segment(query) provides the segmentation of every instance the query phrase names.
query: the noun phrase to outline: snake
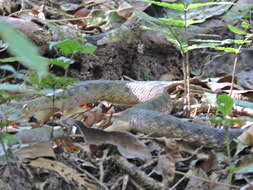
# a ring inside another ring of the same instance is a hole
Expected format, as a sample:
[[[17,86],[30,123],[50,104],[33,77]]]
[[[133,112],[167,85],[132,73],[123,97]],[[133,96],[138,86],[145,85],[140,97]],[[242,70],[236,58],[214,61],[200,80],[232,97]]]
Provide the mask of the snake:
[[[30,116],[35,115],[39,111],[51,109],[55,110],[70,109],[80,105],[93,103],[101,101],[107,101],[116,104],[120,104],[130,106],[130,107],[123,111],[116,114],[114,118],[121,121],[127,122],[131,129],[146,134],[151,134],[154,136],[182,139],[181,140],[187,143],[191,143],[197,146],[203,146],[207,148],[213,148],[219,150],[224,150],[226,143],[226,137],[231,140],[233,140],[245,131],[241,129],[230,129],[228,130],[216,128],[209,126],[205,126],[192,122],[182,120],[170,114],[174,105],[166,88],[173,83],[172,82],[164,81],[132,81],[110,80],[92,80],[88,81],[82,81],[71,85],[65,90],[56,92],[54,95],[54,102],[51,97],[43,96],[28,101],[16,103],[11,106],[17,109],[23,108],[22,113]],[[6,106],[1,105],[0,110],[6,110]]]

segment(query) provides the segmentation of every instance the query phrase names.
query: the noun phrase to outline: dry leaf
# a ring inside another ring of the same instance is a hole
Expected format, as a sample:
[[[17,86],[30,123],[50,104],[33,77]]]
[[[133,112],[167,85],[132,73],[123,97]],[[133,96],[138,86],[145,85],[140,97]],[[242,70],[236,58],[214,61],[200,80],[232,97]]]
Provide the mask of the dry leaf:
[[[117,10],[118,15],[124,17],[124,18],[128,18],[132,15],[134,8],[132,5],[126,2],[123,2],[119,7]]]
[[[71,139],[68,137],[64,138],[59,138],[55,140],[55,143],[58,145],[62,145],[69,151],[78,151],[82,150],[82,148],[73,144]]]
[[[64,119],[63,123],[68,125],[78,127],[81,131],[83,135],[85,140],[90,144],[100,145],[101,144],[111,144],[117,146],[118,149],[121,154],[127,158],[139,158],[144,160],[148,160],[151,159],[151,155],[149,151],[146,146],[133,135],[131,133],[124,131],[113,131],[109,132],[98,129],[90,128],[86,127],[83,123],[77,120],[69,119]]]
[[[227,184],[229,184],[229,180],[228,177],[224,178],[224,177],[226,174],[227,173],[220,172],[216,173],[214,172],[209,176],[210,180],[210,181],[222,183]],[[209,185],[211,190],[230,190],[230,187],[228,186],[226,186],[222,184],[217,184],[213,183]]]
[[[43,143],[39,143],[29,146],[30,147],[25,147],[21,149],[16,152],[15,153],[15,154],[19,160],[21,160],[23,162],[27,162],[28,160],[35,159],[41,157],[45,157],[56,158],[56,157],[51,144],[47,142],[41,142]]]
[[[187,185],[185,189],[186,190],[208,190],[210,189],[208,184],[204,181],[199,179],[194,178],[190,178],[190,180]],[[187,176],[197,176],[204,179],[208,179],[208,177],[205,171],[204,171],[200,168],[195,168],[191,170],[190,169],[187,173]]]
[[[196,167],[200,168],[207,173],[211,171],[217,167],[217,161],[216,154],[212,151],[211,153],[207,155],[205,154],[200,154],[202,153],[197,154],[197,160],[195,160],[192,162],[192,166],[193,164],[195,168]]]
[[[43,123],[44,123],[49,120],[52,115],[53,115],[56,110],[57,112],[57,109],[49,108],[47,109],[42,110],[35,112],[37,113],[32,113],[34,118],[36,118],[38,122]]]
[[[176,167],[175,166],[176,163],[182,159],[180,152],[180,147],[174,139],[170,139],[163,137],[161,138],[156,138],[155,141],[156,142],[162,147],[164,147],[166,152],[166,155],[159,156],[158,160],[158,164],[156,168],[155,169],[157,172],[163,176],[163,180],[165,184],[169,184],[174,181]]]
[[[42,158],[38,158],[40,159],[32,160],[29,164],[30,166],[44,169],[57,172],[67,183],[73,183],[78,186],[78,189],[87,189],[85,188],[92,190],[98,189],[98,185],[93,182],[92,184],[86,175],[84,174],[86,173],[78,173],[77,170],[74,169],[58,161],[51,160]]]
[[[253,127],[251,127],[248,129],[237,138],[241,143],[251,146],[253,146]]]
[[[90,127],[96,123],[100,122],[104,117],[104,114],[103,113],[99,113],[91,111],[85,113],[82,115],[86,117],[85,124],[87,127]]]
[[[175,161],[171,155],[168,154],[166,155],[159,156],[158,160],[158,164],[156,168],[156,171],[163,176],[163,181],[165,184],[169,184],[169,183],[173,182],[175,175],[175,169],[176,169],[175,165]]]

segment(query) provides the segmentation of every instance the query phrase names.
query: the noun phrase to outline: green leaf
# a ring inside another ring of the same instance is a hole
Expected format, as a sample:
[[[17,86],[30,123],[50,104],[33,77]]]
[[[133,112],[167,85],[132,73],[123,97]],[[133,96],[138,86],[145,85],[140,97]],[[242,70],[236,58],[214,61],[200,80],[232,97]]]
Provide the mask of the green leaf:
[[[6,97],[0,97],[0,101],[7,101],[19,99],[27,96],[31,94],[26,94],[28,93],[24,94],[21,94],[13,95]]]
[[[70,66],[69,65],[74,63],[74,62],[73,60],[63,56],[53,59],[45,58],[48,62],[50,64],[51,64],[62,67],[62,68],[66,69]]]
[[[214,49],[223,51],[233,53],[239,53],[239,50],[235,48],[223,47],[219,47],[211,46],[209,47]]]
[[[220,117],[210,117],[210,121],[213,123],[218,124],[222,123],[222,118]]]
[[[194,44],[190,46],[186,47],[188,48],[188,51],[195,49],[200,49],[204,48],[215,47],[213,46],[217,44],[211,43],[202,43],[200,44]]]
[[[196,39],[192,39],[189,41],[195,42],[208,43],[212,43],[217,46],[219,45],[223,45],[236,44],[240,44],[238,45],[242,44],[251,43],[251,41],[249,40],[236,40],[232,39],[220,40],[208,40]]]
[[[39,77],[40,77],[44,76],[47,72],[48,66],[38,54],[38,52],[37,47],[22,34],[12,28],[7,24],[2,22],[0,22],[0,36],[2,37],[4,41],[8,43],[9,48],[8,51],[12,54],[18,57],[19,57],[21,63],[37,72]]]
[[[72,54],[77,52],[81,50],[83,45],[78,41],[76,40],[72,40],[66,39],[66,40],[54,42],[50,42],[49,47],[50,49],[55,46],[56,47],[58,47],[60,51],[64,54]]]
[[[168,23],[156,18],[154,18],[148,15],[147,14],[140,11],[135,11],[135,15],[147,22],[153,25],[152,27],[143,26],[142,28],[145,30],[151,30],[160,32],[164,34],[168,41],[169,41],[176,46],[175,47],[181,50],[181,46],[180,44],[182,40],[178,38],[177,34],[173,31],[171,24]]]
[[[88,43],[84,45],[79,42],[80,41],[74,40],[70,40],[69,39],[65,40],[56,42],[51,42],[49,47],[52,48],[53,46],[58,47],[63,54],[71,54],[79,52],[82,52],[95,56],[94,51],[95,53],[96,47],[96,46],[92,44],[88,44]]]
[[[223,125],[226,126],[230,126],[235,124],[240,123],[243,121],[241,120],[236,119],[238,120],[235,119],[233,120],[234,119],[226,119],[223,121]]]
[[[19,142],[18,138],[14,136],[7,133],[3,133],[1,134],[0,135],[0,141],[3,143],[18,142]]]
[[[224,115],[222,116],[228,116],[232,110],[233,104],[234,103],[232,98],[226,94],[222,94],[220,95],[219,95],[216,101],[216,103],[220,112]]]
[[[164,27],[169,25],[169,24],[164,22],[159,19],[152,17],[145,13],[141,11],[136,11],[134,12],[136,16],[142,19],[147,22],[156,26],[160,26]]]
[[[187,10],[188,9],[198,8],[206,6],[221,5],[231,5],[235,3],[227,2],[209,2],[207,3],[198,3],[190,4],[187,6]]]
[[[192,39],[191,42],[195,42],[200,43],[202,44],[194,44],[188,47],[190,49],[188,50],[203,48],[212,48],[218,50],[234,53],[238,53],[238,49],[227,47],[219,47],[223,45],[237,44],[241,45],[242,44],[250,44],[251,42],[251,40],[235,40],[231,39],[221,40],[206,40],[196,39]],[[204,42],[206,43],[201,43]]]
[[[244,31],[239,29],[239,28],[236,27],[232,25],[228,25],[228,29],[232,32],[239,35],[247,35],[247,32]]]
[[[231,44],[240,44],[238,45],[244,44],[251,43],[251,40],[245,40],[247,41],[243,40],[239,40],[229,39],[225,39],[227,40],[222,40],[221,43],[222,45]]]
[[[180,11],[184,11],[184,4],[180,3],[173,3],[159,2],[156,1],[144,0],[155,5],[161,6],[166,8],[175,9]]]
[[[174,34],[173,36],[173,33],[167,28],[161,27],[156,25],[152,27],[143,27],[144,30],[148,30],[157,31],[163,33],[168,41],[172,43],[176,48],[180,50],[181,48],[180,44],[178,40]]]
[[[197,24],[205,22],[205,19],[200,19],[196,20],[189,20],[187,23],[187,27],[194,24]]]
[[[7,63],[12,62],[16,62],[20,61],[20,59],[16,57],[8,57],[10,58],[6,58],[0,59],[0,62]]]
[[[46,77],[45,75],[40,81],[36,73],[30,73],[29,80],[32,84],[34,84],[43,89],[43,88],[50,89],[58,89],[67,87],[67,86],[76,82],[76,79],[71,78],[67,77],[58,77],[53,74],[49,73]]]
[[[160,18],[159,20],[168,22],[172,22],[175,26],[184,27],[184,20],[180,19],[166,18]]]
[[[96,51],[97,47],[94,45],[90,43],[85,43],[85,44],[82,49],[82,51],[86,53],[91,55],[96,56],[94,52]]]
[[[234,168],[229,168],[230,171],[240,173],[242,174],[251,173],[253,172],[253,164],[251,163],[250,163],[246,166],[245,166]]]
[[[241,24],[242,27],[246,29],[250,28],[250,24],[247,22],[243,21]]]

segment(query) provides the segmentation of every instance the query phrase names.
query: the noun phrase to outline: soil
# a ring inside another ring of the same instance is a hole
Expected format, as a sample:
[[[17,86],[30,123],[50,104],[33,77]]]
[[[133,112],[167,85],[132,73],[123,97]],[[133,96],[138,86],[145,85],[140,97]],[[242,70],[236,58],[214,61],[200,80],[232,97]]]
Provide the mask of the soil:
[[[124,78],[129,78],[137,80],[183,80],[182,61],[180,53],[176,48],[169,45],[164,45],[160,46],[156,44],[149,45],[142,41],[137,42],[139,43],[123,44],[116,44],[103,46],[99,46],[96,52],[97,58],[86,54],[79,54],[75,56],[76,62],[70,67],[69,74],[71,77],[78,78],[81,80],[90,80],[99,79],[118,80]],[[190,66],[192,71],[194,71],[194,75],[199,75],[207,59],[208,52],[206,51],[197,50],[190,53]]]
[[[164,74],[170,73],[172,75],[172,79],[176,80],[181,78],[182,76],[180,60],[180,56],[178,52],[174,51],[166,53],[162,53],[151,49],[145,49],[143,53],[138,52],[138,44],[130,44],[126,46],[118,46],[113,45],[110,47],[99,47],[96,54],[99,57],[97,58],[87,55],[79,55],[78,62],[71,66],[70,73],[71,76],[82,80],[93,79],[108,79],[115,80],[120,79],[124,76],[134,79],[139,80],[157,80]]]

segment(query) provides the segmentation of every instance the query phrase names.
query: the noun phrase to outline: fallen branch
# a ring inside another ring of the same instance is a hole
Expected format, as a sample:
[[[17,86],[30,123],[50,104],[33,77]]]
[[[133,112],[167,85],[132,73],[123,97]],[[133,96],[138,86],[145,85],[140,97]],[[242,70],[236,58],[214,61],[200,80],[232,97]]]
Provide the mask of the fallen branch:
[[[159,190],[164,189],[164,185],[160,183],[149,177],[149,176],[139,169],[134,165],[127,161],[125,158],[116,156],[114,159],[114,161],[118,167],[122,170],[124,170],[127,174],[133,178],[135,182],[136,182],[140,185],[145,189]]]

